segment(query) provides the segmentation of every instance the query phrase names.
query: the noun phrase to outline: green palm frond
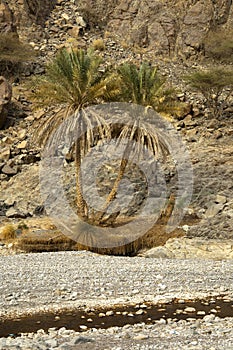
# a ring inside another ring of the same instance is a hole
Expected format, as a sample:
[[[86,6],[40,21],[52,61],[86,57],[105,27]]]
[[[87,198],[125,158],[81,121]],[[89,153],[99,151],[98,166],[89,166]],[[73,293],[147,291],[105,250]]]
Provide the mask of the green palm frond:
[[[31,96],[37,106],[58,105],[63,103],[67,105],[72,106],[74,110],[96,102],[96,101],[103,92],[103,77],[99,70],[101,62],[101,58],[90,51],[86,52],[84,50],[80,50],[68,52],[65,48],[59,52],[54,60],[47,67],[45,76],[35,81],[34,87],[35,93]]]
[[[58,112],[47,118],[42,117],[42,121],[39,119],[35,125],[35,138],[41,145],[45,143],[52,131],[58,127],[64,119],[75,113],[80,123],[79,128],[82,129],[82,125],[87,126],[87,119],[80,120],[79,111],[83,108],[93,104],[98,104],[104,100],[108,100],[119,92],[113,75],[108,72],[104,75],[99,69],[103,58],[96,55],[93,51],[75,50],[70,51],[63,49],[57,55],[53,61],[49,63],[46,70],[46,74],[42,77],[33,80],[32,86],[33,92],[31,96],[35,107],[45,107],[50,106],[58,108]],[[91,143],[91,138],[84,145],[85,150]],[[98,130],[102,133],[101,129]]]
[[[174,103],[174,97],[175,89],[167,89],[165,86],[165,79],[159,75],[157,67],[152,67],[148,62],[144,62],[138,67],[137,65],[130,63],[125,63],[119,67],[118,66],[117,72],[120,78],[120,92],[118,95],[118,100],[130,102],[144,106],[150,106],[157,111],[161,111],[163,108],[167,111],[169,105],[172,105],[172,100]]]

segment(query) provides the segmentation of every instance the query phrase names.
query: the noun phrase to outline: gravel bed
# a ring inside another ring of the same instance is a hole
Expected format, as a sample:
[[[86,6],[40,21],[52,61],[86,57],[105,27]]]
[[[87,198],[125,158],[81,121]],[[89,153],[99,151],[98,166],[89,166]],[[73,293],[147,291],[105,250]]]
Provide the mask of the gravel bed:
[[[68,252],[29,254],[21,254],[9,256],[0,256],[0,262],[2,267],[0,289],[0,317],[18,316],[43,310],[59,310],[63,308],[89,308],[101,306],[112,306],[118,304],[128,304],[149,301],[154,303],[164,301],[168,301],[174,298],[187,299],[193,299],[224,294],[227,298],[232,300],[233,294],[233,265],[231,260],[214,261],[210,260],[203,260],[159,259],[136,257],[132,258],[124,257],[102,256],[88,252]],[[47,335],[42,330],[36,333],[14,338],[0,338],[0,349],[90,349],[190,349],[233,349],[233,325],[232,318],[221,319],[212,315],[207,315],[201,320],[180,321],[177,323],[171,320],[166,325],[163,319],[152,325],[138,324],[133,326],[115,327],[105,330],[89,330],[81,334],[64,328],[59,330],[52,329]]]

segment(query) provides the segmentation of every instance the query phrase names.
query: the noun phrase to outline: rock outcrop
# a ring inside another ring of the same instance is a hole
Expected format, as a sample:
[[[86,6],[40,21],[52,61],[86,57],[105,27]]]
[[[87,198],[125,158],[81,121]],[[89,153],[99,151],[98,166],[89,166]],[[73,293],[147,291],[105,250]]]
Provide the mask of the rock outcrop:
[[[184,237],[179,238],[172,238],[167,241],[165,245],[153,248],[147,251],[141,253],[140,256],[148,258],[165,258],[188,259],[192,259],[196,258],[201,259],[215,259],[213,260],[232,259],[233,257],[233,241],[231,240],[208,239],[204,239],[196,238],[191,239]]]
[[[167,0],[163,1],[155,0],[148,1],[128,0],[121,0],[110,2],[105,0],[91,1],[79,1],[80,10],[85,14],[89,13],[89,21],[92,13],[99,18],[99,21],[105,24],[107,30],[115,33],[129,45],[135,45],[152,50],[156,54],[175,54],[183,58],[188,58],[197,54],[203,49],[203,41],[206,35],[211,29],[224,26],[231,26],[233,18],[233,8],[232,1],[228,0],[227,1],[219,0],[214,1],[210,0]]]
[[[51,11],[54,7],[57,1],[58,0],[24,0],[24,3],[25,9],[29,16],[30,16],[34,19],[33,20],[40,24],[43,24]]]

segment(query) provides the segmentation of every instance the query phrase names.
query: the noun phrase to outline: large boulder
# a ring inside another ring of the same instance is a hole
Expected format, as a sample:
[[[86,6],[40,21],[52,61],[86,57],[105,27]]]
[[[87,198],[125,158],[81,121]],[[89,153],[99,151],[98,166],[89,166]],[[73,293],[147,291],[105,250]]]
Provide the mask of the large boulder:
[[[12,94],[12,88],[9,82],[2,76],[0,76],[0,129],[3,128],[4,125],[6,120],[7,114],[7,108],[11,100]]]

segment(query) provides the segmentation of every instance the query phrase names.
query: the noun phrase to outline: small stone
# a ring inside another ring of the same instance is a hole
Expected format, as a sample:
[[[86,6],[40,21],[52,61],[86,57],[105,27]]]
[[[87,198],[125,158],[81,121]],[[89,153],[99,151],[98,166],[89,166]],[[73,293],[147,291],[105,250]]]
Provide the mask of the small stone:
[[[141,334],[136,335],[133,339],[136,340],[145,340],[149,338],[149,336],[147,335]]]
[[[27,141],[25,140],[21,142],[17,145],[18,150],[19,149],[25,149],[27,146]]]
[[[113,316],[114,314],[115,313],[111,310],[112,311],[107,311],[106,314],[106,316]]]
[[[12,167],[8,165],[4,165],[4,167],[2,169],[2,173],[8,175],[16,175],[18,171],[16,167]]]
[[[46,339],[46,344],[49,348],[50,349],[54,348],[58,346],[58,343],[56,339],[48,339],[47,341]]]
[[[68,22],[70,18],[69,15],[68,15],[65,13],[64,13],[60,16]]]
[[[140,309],[135,313],[137,315],[141,315],[145,312],[141,309]]]
[[[134,295],[139,293],[140,291],[138,289],[134,289],[132,292],[133,295],[134,293]]]
[[[89,328],[85,325],[81,325],[79,326],[81,330],[87,330]]]
[[[0,160],[4,161],[8,161],[10,157],[10,149],[7,149],[3,150],[0,154]]]
[[[187,307],[183,310],[188,313],[192,313],[196,312],[196,309],[193,307]]]
[[[213,314],[209,315],[204,316],[203,321],[207,323],[209,323],[210,321],[210,323],[214,321],[215,319],[215,315]]]
[[[211,218],[217,215],[223,208],[223,204],[221,203],[217,204],[213,203],[214,204],[210,205],[205,214],[206,219],[207,218]]]
[[[214,314],[216,314],[218,311],[215,309],[211,309],[210,312]]]
[[[106,316],[105,313],[99,313],[98,317],[99,316],[101,318]]]
[[[7,209],[6,216],[6,217],[10,218],[14,218],[18,217],[19,214],[17,210],[12,207],[8,210]]]
[[[12,198],[11,197],[7,198],[4,202],[4,204],[8,207],[13,206],[15,204],[15,200]]]
[[[94,342],[94,339],[87,337],[82,336],[78,336],[74,341],[74,343],[73,341],[74,345],[82,343]]]
[[[204,315],[207,313],[205,311],[201,311],[201,310],[197,312],[197,315],[201,315],[199,316]]]
[[[85,27],[86,27],[86,24],[83,18],[84,17],[78,16],[76,18],[76,22],[78,26]]]
[[[226,196],[220,195],[219,194],[216,196],[215,203],[220,204],[224,204],[228,201],[227,200]]]
[[[70,296],[70,298],[74,300],[75,299],[77,298],[78,294],[77,292],[72,292]]]

